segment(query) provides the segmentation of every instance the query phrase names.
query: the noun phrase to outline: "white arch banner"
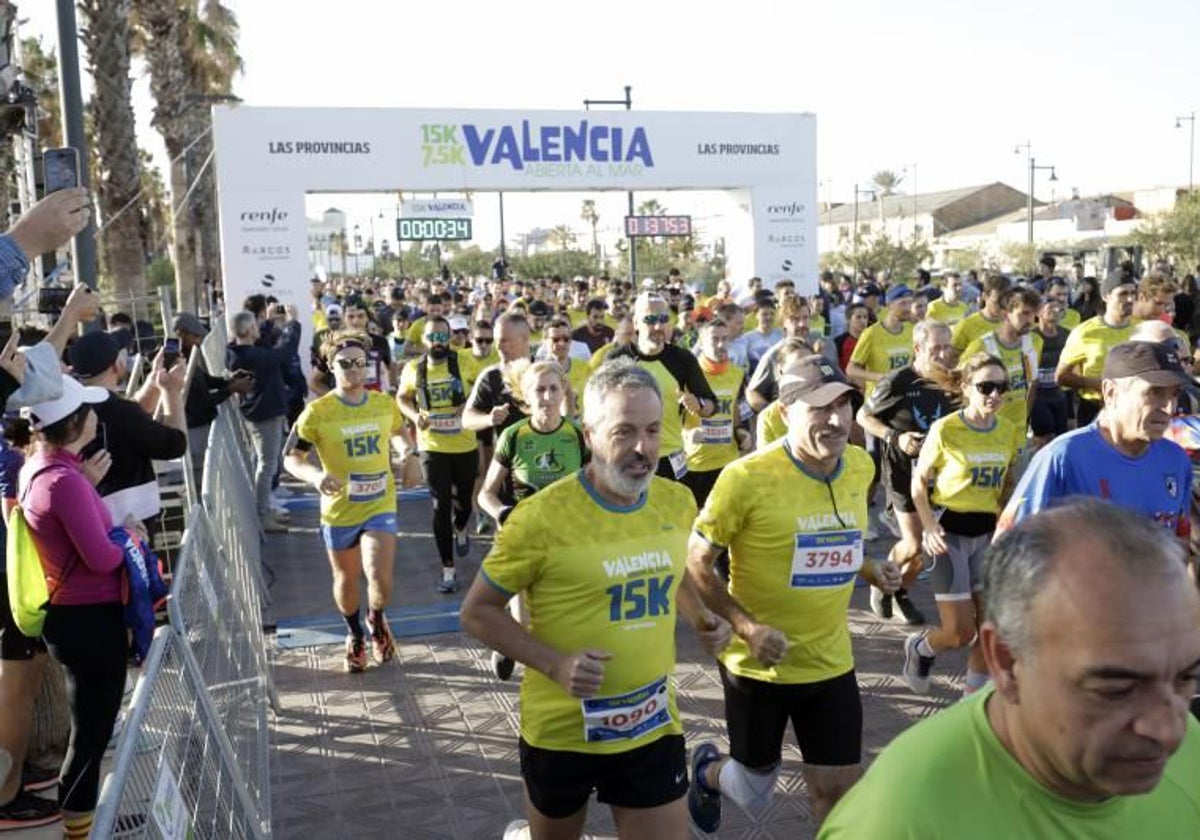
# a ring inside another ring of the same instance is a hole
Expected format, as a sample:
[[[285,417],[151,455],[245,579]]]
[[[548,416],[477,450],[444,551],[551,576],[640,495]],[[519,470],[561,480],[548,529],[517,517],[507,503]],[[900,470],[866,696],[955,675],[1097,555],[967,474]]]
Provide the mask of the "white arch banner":
[[[246,295],[263,291],[302,307],[307,300],[310,274],[305,223],[306,192],[438,191],[649,190],[694,189],[735,191],[745,219],[737,223],[743,234],[726,240],[732,277],[739,282],[754,273],[770,285],[787,276],[801,289],[816,290],[816,186],[815,117],[810,114],[755,114],[749,113],[276,108],[218,105],[212,111],[227,311],[234,313]]]

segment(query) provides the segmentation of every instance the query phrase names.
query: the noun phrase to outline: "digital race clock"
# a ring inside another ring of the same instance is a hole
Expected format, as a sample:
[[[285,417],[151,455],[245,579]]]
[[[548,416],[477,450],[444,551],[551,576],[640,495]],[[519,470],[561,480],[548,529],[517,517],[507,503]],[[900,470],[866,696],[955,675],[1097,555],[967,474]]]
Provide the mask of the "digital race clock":
[[[401,241],[421,241],[425,240],[440,241],[471,240],[472,236],[472,220],[468,218],[399,218],[397,222],[397,238]]]
[[[691,217],[684,215],[673,216],[657,215],[650,216],[625,216],[625,232],[628,237],[679,236],[690,236],[692,232]]]

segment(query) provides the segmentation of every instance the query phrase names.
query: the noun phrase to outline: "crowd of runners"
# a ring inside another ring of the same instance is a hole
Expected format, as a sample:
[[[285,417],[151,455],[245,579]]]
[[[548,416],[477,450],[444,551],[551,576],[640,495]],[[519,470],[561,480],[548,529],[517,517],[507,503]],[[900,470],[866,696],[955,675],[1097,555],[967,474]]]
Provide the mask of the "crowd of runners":
[[[1200,298],[1195,279],[1159,265],[1140,278],[1130,265],[1096,279],[1043,262],[1039,276],[822,277],[815,293],[784,280],[767,289],[757,278],[701,295],[676,273],[636,284],[611,278],[462,278],[312,281],[311,310],[256,295],[229,309],[228,379],[206,375],[184,396],[180,363],[158,355],[142,408],[164,412],[172,450],[200,444],[215,404],[235,394],[253,446],[256,502],[264,532],[288,529],[279,489],[282,470],[320,494],[320,534],[331,564],[333,601],[347,626],[343,668],[353,674],[397,656],[387,614],[395,575],[398,483],[428,487],[440,596],[464,591],[462,627],[492,650],[494,679],[509,680],[521,665],[520,761],[528,818],[505,829],[505,837],[580,837],[592,793],[611,808],[621,838],[663,838],[718,831],[728,803],[761,815],[774,800],[789,723],[801,754],[808,805],[823,837],[1200,836],[1200,730],[1187,712],[1200,666],[1200,598],[1195,587],[1191,416],[1200,411],[1191,367]],[[876,616],[912,628],[895,650],[895,671],[914,694],[927,694],[944,651],[970,648],[961,702],[902,734],[862,777],[863,713],[848,620],[851,595],[861,581]],[[88,407],[116,400],[103,390],[69,385],[56,401],[33,401],[34,470],[52,454],[69,474],[88,474],[89,443],[113,444]],[[677,618],[689,624],[720,676],[729,749],[687,741],[674,681]],[[79,339],[67,355],[84,383],[115,390],[124,371],[118,335]],[[85,836],[98,771],[70,758],[69,836]],[[138,527],[138,485],[106,495],[101,484],[96,521]],[[116,711],[108,674],[101,711],[77,709],[90,756],[102,748]],[[39,647],[5,622],[2,664],[33,661]],[[460,578],[458,563],[481,534],[493,540],[475,580]],[[186,356],[208,328],[186,312],[173,325]],[[58,622],[46,638],[56,656],[80,657]],[[113,583],[85,556],[87,595]],[[937,615],[924,615],[911,596],[922,587],[932,593]],[[73,319],[96,314],[81,291],[67,311]],[[4,495],[15,499],[36,476],[27,469]],[[77,687],[95,689],[95,671],[78,664]],[[0,792],[18,788],[19,760]]]

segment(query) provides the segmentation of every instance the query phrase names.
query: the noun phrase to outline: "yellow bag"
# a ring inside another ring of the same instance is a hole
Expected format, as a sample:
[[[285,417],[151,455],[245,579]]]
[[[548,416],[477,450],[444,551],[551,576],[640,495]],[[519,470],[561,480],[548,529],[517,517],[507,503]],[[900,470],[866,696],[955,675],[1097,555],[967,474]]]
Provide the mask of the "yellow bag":
[[[41,559],[21,507],[17,505],[10,514],[7,525],[6,558],[6,569],[9,605],[16,625],[24,635],[30,638],[37,638],[41,636],[50,595]]]

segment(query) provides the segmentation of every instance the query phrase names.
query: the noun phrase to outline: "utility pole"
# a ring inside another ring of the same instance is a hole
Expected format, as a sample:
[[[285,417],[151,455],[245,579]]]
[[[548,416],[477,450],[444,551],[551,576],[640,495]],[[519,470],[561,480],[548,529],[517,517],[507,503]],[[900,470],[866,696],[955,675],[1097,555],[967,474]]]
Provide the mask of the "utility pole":
[[[81,92],[78,47],[78,35],[74,0],[56,0],[61,111],[67,145],[77,150],[79,159],[79,185],[90,189],[88,162],[90,158],[84,130],[84,110]],[[93,288],[97,286],[97,266],[95,236],[96,227],[93,213],[86,228],[75,236],[73,244],[75,278]]]
[[[613,100],[583,99],[585,110],[590,110],[590,105],[624,105],[626,112],[632,109],[631,85],[624,85],[624,98],[619,100]],[[636,238],[629,237],[630,280],[636,291],[637,287],[637,279]],[[635,215],[634,193],[631,189],[627,194],[628,202],[628,215]]]

